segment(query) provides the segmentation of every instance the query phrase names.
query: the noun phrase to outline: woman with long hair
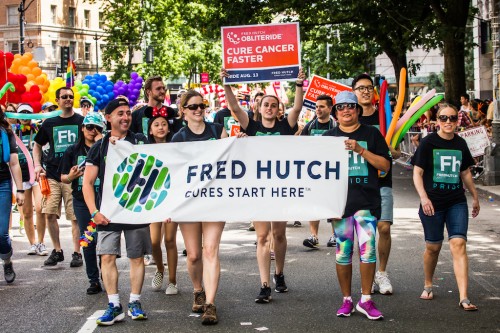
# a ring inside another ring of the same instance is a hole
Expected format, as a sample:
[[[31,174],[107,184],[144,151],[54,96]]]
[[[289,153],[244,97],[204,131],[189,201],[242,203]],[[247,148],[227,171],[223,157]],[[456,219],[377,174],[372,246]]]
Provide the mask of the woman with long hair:
[[[179,224],[185,243],[187,254],[187,265],[189,274],[193,284],[194,292],[193,312],[203,313],[202,324],[211,325],[218,323],[216,308],[214,304],[219,282],[220,274],[219,248],[221,236],[226,222],[190,222]],[[190,90],[183,94],[180,101],[179,109],[188,125],[178,131],[172,138],[172,142],[186,142],[216,140],[228,137],[227,133],[220,124],[211,123],[204,121],[204,110],[206,106],[203,102],[203,96],[194,90]]]

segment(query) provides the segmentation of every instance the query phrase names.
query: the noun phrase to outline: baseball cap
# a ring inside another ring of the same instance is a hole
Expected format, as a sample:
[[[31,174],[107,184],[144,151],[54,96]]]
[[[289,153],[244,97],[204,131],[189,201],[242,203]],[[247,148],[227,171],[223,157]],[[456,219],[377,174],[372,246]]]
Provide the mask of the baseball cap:
[[[83,121],[83,125],[92,124],[100,127],[104,129],[105,125],[105,121],[99,112],[88,112]]]
[[[106,106],[105,109],[105,114],[110,114],[117,108],[121,106],[129,106],[129,105],[128,101],[124,98],[120,98],[122,97],[111,100]]]
[[[53,106],[57,106],[51,102],[47,102],[43,104],[41,108],[42,111],[44,111],[44,110]]]
[[[20,104],[17,109],[17,112],[20,113],[33,113],[34,111],[30,104]]]
[[[333,107],[334,112],[333,114],[335,118],[336,119],[337,119],[336,112],[336,105],[338,104],[355,103],[357,107],[360,112],[359,115],[361,118],[363,111],[362,107],[358,104],[358,100],[356,96],[353,92],[349,91],[340,91],[335,97],[335,103]]]
[[[90,104],[93,108],[94,107],[94,103],[87,97],[83,96],[85,97],[81,97],[80,102],[80,106],[82,106],[82,104],[86,102]]]

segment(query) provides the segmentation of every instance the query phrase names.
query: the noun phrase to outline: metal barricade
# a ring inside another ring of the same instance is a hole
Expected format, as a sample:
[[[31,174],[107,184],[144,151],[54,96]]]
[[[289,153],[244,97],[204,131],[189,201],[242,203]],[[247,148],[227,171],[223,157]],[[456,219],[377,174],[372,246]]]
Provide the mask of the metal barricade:
[[[401,156],[398,160],[394,161],[396,162],[403,165],[408,165],[411,159],[417,148],[417,147],[411,139],[416,135],[420,135],[422,133],[420,132],[407,132],[404,137],[399,146],[401,151]]]

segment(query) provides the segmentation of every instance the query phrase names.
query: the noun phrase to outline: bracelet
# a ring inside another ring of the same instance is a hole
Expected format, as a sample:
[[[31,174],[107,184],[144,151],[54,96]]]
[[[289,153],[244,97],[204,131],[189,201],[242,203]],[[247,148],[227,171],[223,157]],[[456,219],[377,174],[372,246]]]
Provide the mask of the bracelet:
[[[21,190],[19,189],[18,188],[17,193],[25,193],[25,190]]]
[[[99,214],[99,210],[96,209],[91,215],[92,220],[96,215],[98,212]]]
[[[298,87],[303,87],[303,83],[296,83],[294,84]]]
[[[365,150],[363,147],[361,151],[359,154],[361,157],[362,155],[365,151]]]
[[[73,183],[72,182],[72,181],[69,176],[69,173],[67,176],[67,181],[69,181],[68,185],[69,184]]]

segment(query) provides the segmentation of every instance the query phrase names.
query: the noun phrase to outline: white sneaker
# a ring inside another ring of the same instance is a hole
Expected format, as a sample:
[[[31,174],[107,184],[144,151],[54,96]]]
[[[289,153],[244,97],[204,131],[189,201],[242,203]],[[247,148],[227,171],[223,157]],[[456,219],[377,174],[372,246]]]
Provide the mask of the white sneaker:
[[[32,244],[28,250],[27,254],[30,255],[35,255],[37,254],[37,250],[38,248],[37,244]]]
[[[178,290],[177,285],[172,284],[174,283],[169,283],[167,288],[165,292],[166,295],[174,295],[178,294]]]
[[[378,285],[379,291],[382,294],[389,295],[393,293],[393,288],[392,286],[389,278],[387,272],[383,272],[377,271],[375,275],[375,279],[374,283]]]
[[[47,250],[45,245],[44,243],[40,243],[39,245],[38,243],[37,250],[37,254],[40,256],[47,256],[48,254],[48,250]]]
[[[156,271],[154,276],[152,280],[152,285],[153,289],[158,290],[160,290],[162,286],[163,282],[163,272]]]

